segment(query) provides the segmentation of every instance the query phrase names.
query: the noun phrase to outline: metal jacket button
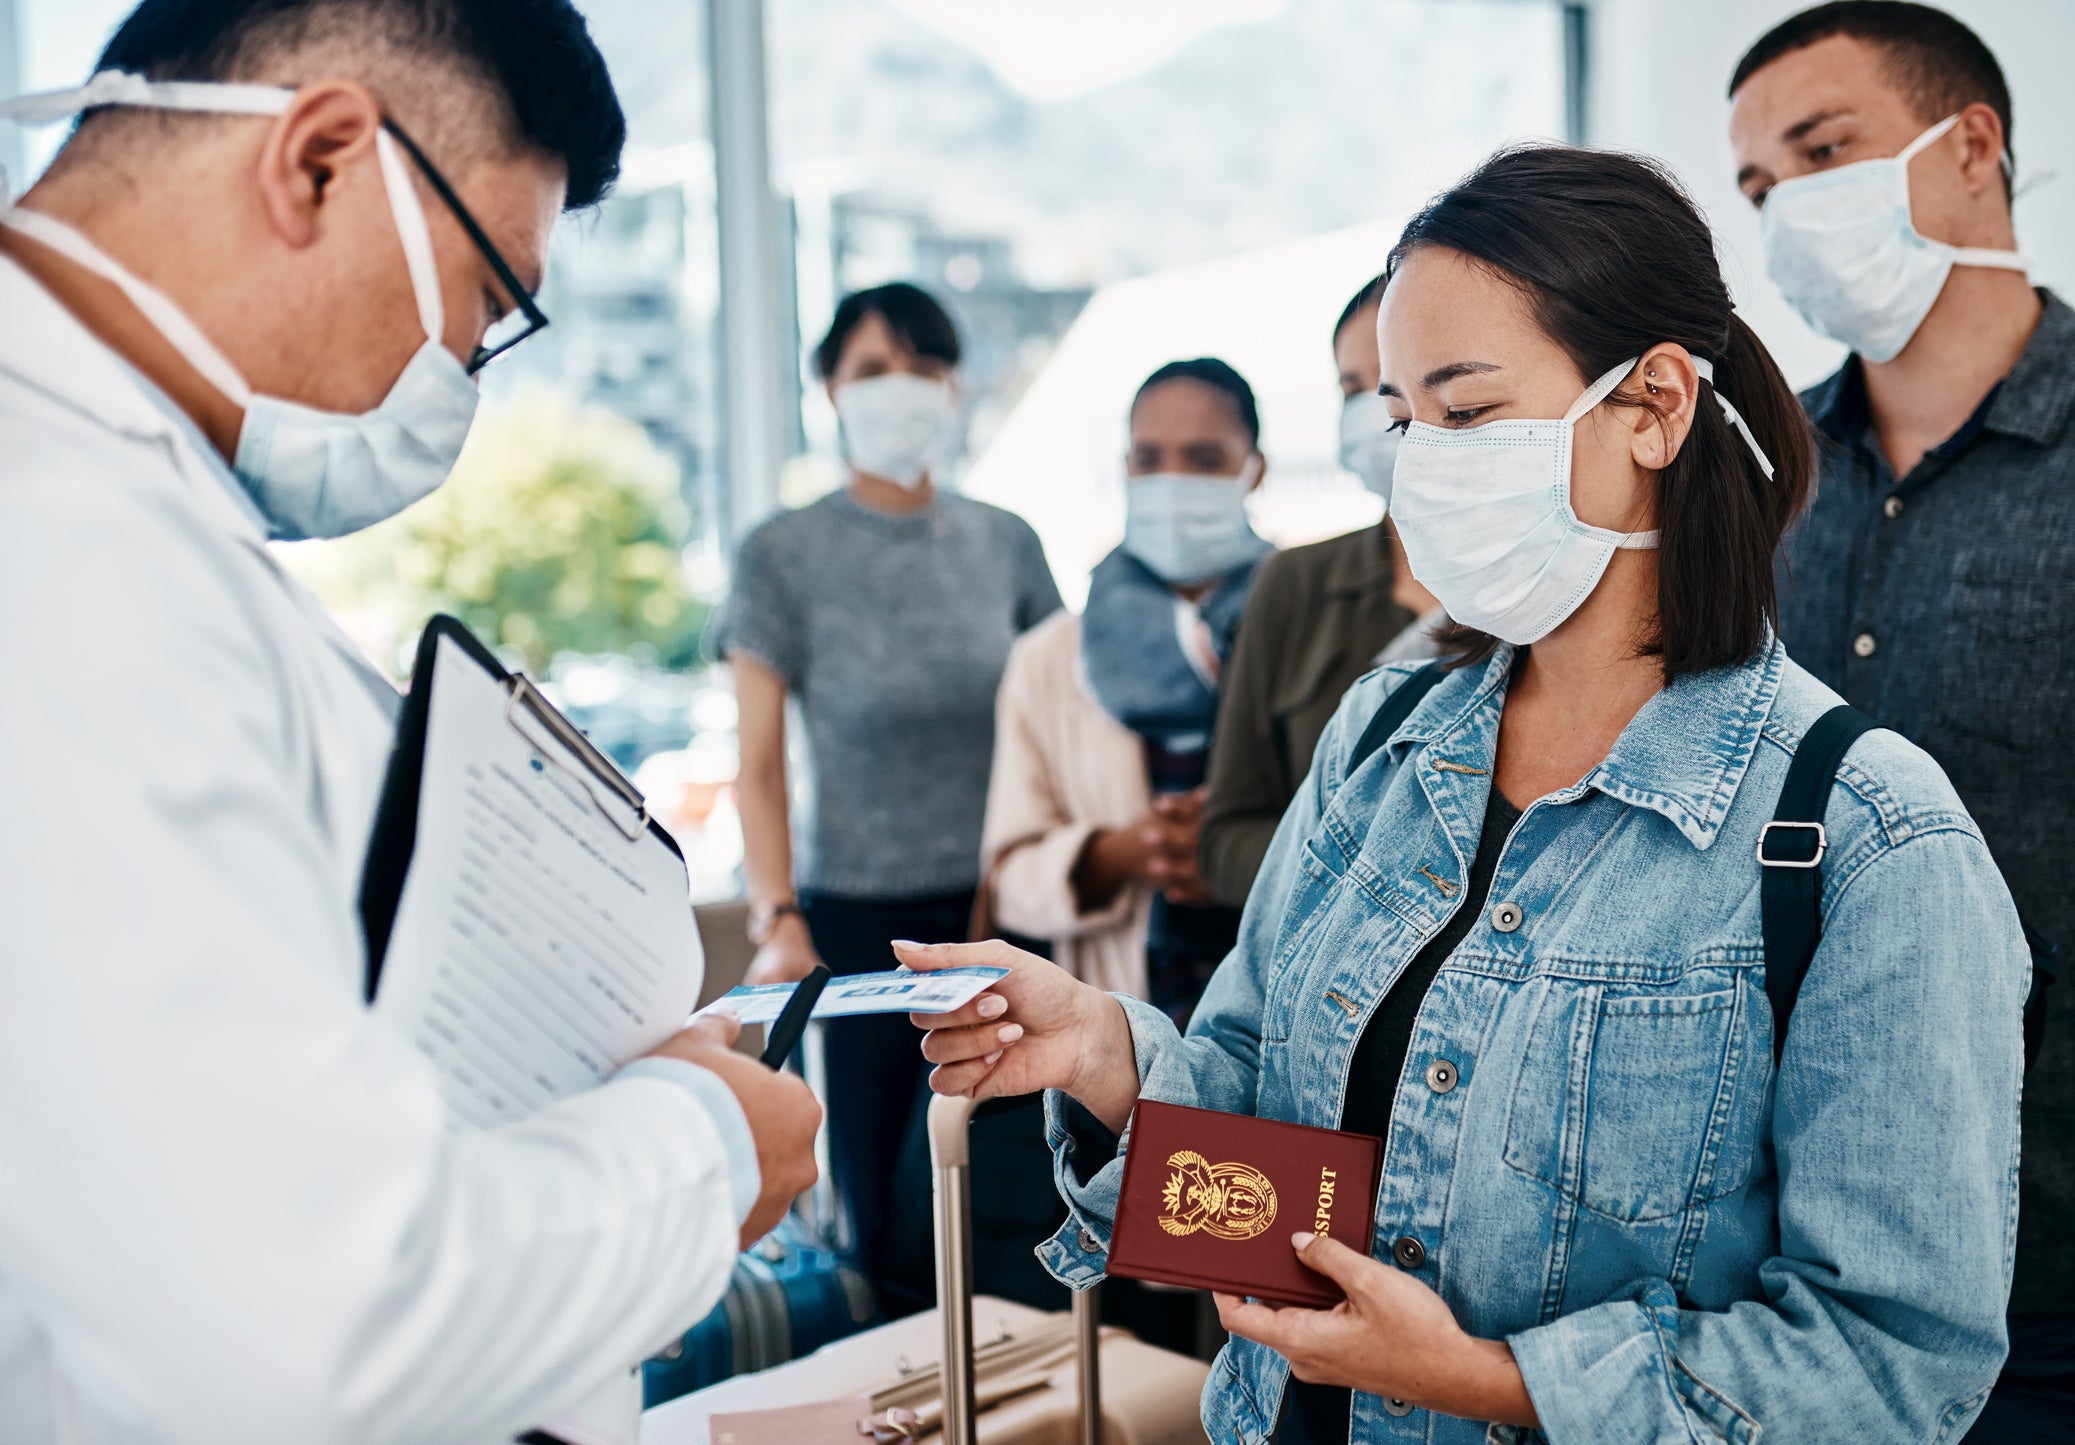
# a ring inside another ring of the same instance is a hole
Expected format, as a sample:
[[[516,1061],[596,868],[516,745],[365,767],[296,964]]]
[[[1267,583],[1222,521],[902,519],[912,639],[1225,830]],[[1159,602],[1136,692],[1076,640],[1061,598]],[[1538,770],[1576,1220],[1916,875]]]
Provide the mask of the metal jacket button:
[[[1078,1238],[1078,1244],[1083,1251],[1089,1253],[1102,1253],[1101,1241],[1089,1230],[1084,1228],[1079,1231]]]
[[[1509,934],[1519,929],[1524,919],[1524,912],[1516,902],[1506,901],[1499,904],[1495,907],[1491,916],[1492,925],[1499,932]]]
[[[1428,1066],[1425,1076],[1428,1085],[1432,1091],[1438,1094],[1447,1094],[1455,1087],[1458,1077],[1456,1067],[1449,1061],[1444,1059],[1435,1061]]]
[[[1405,1401],[1396,1398],[1386,1397],[1383,1402],[1386,1413],[1394,1417],[1402,1417],[1410,1414],[1414,1407]]]
[[[1405,1270],[1417,1270],[1426,1262],[1426,1251],[1418,1239],[1409,1235],[1399,1237],[1393,1246],[1393,1258]]]

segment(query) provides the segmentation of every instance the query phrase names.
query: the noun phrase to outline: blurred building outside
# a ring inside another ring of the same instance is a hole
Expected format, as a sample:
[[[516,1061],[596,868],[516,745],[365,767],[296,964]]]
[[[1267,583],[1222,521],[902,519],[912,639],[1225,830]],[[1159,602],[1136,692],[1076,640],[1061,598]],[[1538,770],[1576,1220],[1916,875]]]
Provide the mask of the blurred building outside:
[[[1256,522],[1276,542],[1305,541],[1373,522],[1377,504],[1335,466],[1337,403],[1329,330],[1348,294],[1379,267],[1401,216],[1499,142],[1561,135],[1567,122],[1563,4],[1544,0],[1063,0],[1041,10],[938,0],[764,0],[770,165],[791,313],[777,319],[795,362],[785,461],[767,503],[798,506],[840,484],[835,418],[805,356],[843,293],[891,279],[913,280],[944,300],[966,341],[964,443],[949,482],[1032,520],[1070,602],[1083,595],[1087,570],[1121,535],[1124,411],[1139,379],[1176,355],[1220,354],[1258,390],[1270,468]],[[721,371],[720,240],[705,4],[671,0],[579,0],[616,73],[632,135],[622,184],[603,206],[562,226],[541,300],[554,325],[485,375],[485,410],[465,463],[443,494],[363,537],[290,549],[291,559],[382,664],[401,674],[415,630],[432,610],[455,610],[543,684],[639,782],[685,847],[700,898],[734,893],[741,843],[733,809],[734,713],[725,675],[700,661],[698,630],[725,587],[732,542],[757,516],[731,515]],[[27,84],[76,83],[130,0],[0,0],[23,15]],[[593,499],[621,528],[555,523],[541,505],[545,481]],[[647,578],[645,603],[680,618],[678,637],[658,638],[609,579]],[[680,557],[667,584],[655,577],[657,535],[673,535]],[[31,133],[29,168],[47,161],[55,136]],[[1411,148],[1377,140],[1415,131],[1448,139]],[[558,569],[542,553],[558,546],[586,552]],[[452,545],[461,526],[477,529],[479,546]]]

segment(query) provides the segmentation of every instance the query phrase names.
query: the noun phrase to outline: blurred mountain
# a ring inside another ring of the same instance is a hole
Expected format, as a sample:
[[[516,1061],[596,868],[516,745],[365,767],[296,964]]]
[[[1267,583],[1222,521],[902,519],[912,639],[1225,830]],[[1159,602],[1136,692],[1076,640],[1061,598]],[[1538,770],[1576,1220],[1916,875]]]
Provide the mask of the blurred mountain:
[[[915,207],[952,230],[1013,237],[1025,275],[1047,285],[1090,285],[1403,212],[1504,140],[1555,131],[1563,113],[1558,6],[1545,0],[1296,0],[1273,20],[1208,31],[1155,68],[1099,90],[1056,101],[1036,101],[1011,88],[974,52],[881,0],[766,0],[773,157],[781,188],[792,174],[837,172],[878,200]],[[586,8],[622,87],[637,147],[657,148],[702,137],[707,127],[701,8],[684,0],[593,0]]]
[[[1226,27],[1201,36],[1154,69],[1096,91],[1055,102],[1032,101],[1010,88],[974,54],[878,0],[769,0],[775,154],[779,164],[847,157],[876,190],[926,206],[944,225],[1017,237],[1027,271],[1055,283],[1098,283],[1408,210],[1505,139],[1555,130],[1562,114],[1561,42],[1556,5],[1529,0],[1297,0],[1273,21]]]

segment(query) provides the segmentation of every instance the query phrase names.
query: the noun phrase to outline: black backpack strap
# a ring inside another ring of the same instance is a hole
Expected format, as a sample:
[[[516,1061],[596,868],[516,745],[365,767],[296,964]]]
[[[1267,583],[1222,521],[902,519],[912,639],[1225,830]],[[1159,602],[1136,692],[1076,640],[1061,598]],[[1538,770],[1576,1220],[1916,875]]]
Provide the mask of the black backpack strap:
[[[1821,935],[1821,862],[1829,844],[1822,822],[1837,769],[1854,741],[1878,725],[1846,704],[1823,715],[1808,731],[1790,766],[1773,819],[1762,832],[1757,855],[1763,869],[1761,904],[1768,995],[1773,1015],[1776,1065],[1784,1048],[1787,1022]],[[2031,980],[2023,1018],[2025,1071],[2030,1072],[2039,1055],[2044,1029],[2047,991],[2058,978],[2057,948],[2020,915],[2020,921],[2031,957]]]
[[[1849,705],[1840,705],[1821,716],[1808,730],[1792,760],[1772,820],[1762,831],[1756,853],[1763,870],[1761,904],[1767,991],[1772,1011],[1776,1065],[1783,1051],[1790,1014],[1821,935],[1821,863],[1829,845],[1823,822],[1839,765],[1854,741],[1877,725]]]
[[[1342,775],[1343,779],[1351,776],[1383,747],[1419,704],[1447,674],[1446,664],[1438,661],[1429,664],[1407,678],[1382,704],[1368,722],[1358,740]]]
[[[2041,1047],[2046,1018],[2047,992],[2060,976],[2057,964],[2058,946],[2035,929],[2031,923],[2020,914],[2020,921],[2032,960],[2031,980],[2023,1018],[2025,1069],[2028,1074],[2037,1062]]]

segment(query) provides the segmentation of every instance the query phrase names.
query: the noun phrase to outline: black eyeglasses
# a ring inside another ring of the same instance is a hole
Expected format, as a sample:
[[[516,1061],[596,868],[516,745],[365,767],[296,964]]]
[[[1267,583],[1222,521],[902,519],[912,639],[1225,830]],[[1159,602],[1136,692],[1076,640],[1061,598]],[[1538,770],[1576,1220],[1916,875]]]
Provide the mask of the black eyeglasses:
[[[451,187],[409,135],[391,119],[384,117],[383,126],[402,146],[482,254],[517,308],[494,322],[466,365],[467,374],[474,376],[488,364],[547,327],[549,319]]]

